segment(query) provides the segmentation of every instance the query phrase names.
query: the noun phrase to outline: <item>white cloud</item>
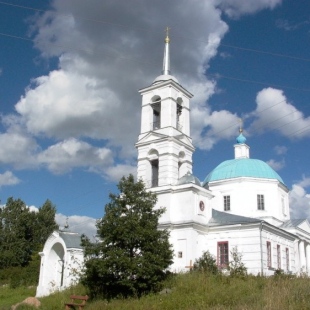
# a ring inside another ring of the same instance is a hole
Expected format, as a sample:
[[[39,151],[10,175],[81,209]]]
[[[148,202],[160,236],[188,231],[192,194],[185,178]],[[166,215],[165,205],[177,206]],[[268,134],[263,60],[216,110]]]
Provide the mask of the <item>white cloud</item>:
[[[20,183],[20,179],[18,179],[11,171],[7,171],[2,174],[0,174],[0,187],[4,186],[15,185],[19,183]]]
[[[306,26],[310,24],[309,20],[307,20],[300,22],[296,23],[292,23],[287,20],[283,19],[278,19],[276,22],[276,26],[281,29],[283,29],[287,31],[293,31],[303,26]]]
[[[56,223],[58,224],[60,229],[63,229],[66,224],[67,223],[68,223],[70,231],[79,233],[80,234],[84,234],[89,237],[94,242],[97,231],[95,224],[96,226],[96,219],[86,216],[73,215],[68,217],[60,213],[56,213],[55,218]]]
[[[278,5],[282,3],[282,0],[245,0],[247,1],[241,0],[215,0],[215,2],[228,16],[236,18],[237,17],[244,14],[251,14],[256,13],[256,12],[267,8],[272,9],[276,7]]]
[[[310,194],[305,189],[310,187],[310,178],[302,177],[304,178],[295,184],[293,184],[292,189],[289,196],[290,200],[291,217],[299,219],[300,218],[310,218]]]
[[[35,140],[30,136],[23,133],[17,132],[11,132],[9,131],[5,133],[0,133],[0,146],[1,144],[0,153],[0,164],[8,164],[12,165],[15,169],[27,168],[36,166],[36,164],[34,156],[38,150],[38,146]]]
[[[267,164],[276,171],[278,171],[282,169],[285,165],[285,161],[282,159],[281,161],[277,161],[273,159],[269,159],[271,160],[267,161]]]
[[[35,212],[35,213],[39,212],[39,209],[36,207],[32,205],[33,206],[27,206],[31,212]]]
[[[34,80],[34,88],[27,89],[26,93],[16,105],[16,110],[22,117],[29,132],[35,135],[43,134],[48,137],[64,138],[86,136],[99,139],[108,139],[113,137],[113,127],[111,122],[119,106],[119,100],[110,90],[105,88],[102,81],[69,71],[59,70],[50,72],[49,76],[43,76]],[[76,61],[76,70],[83,65]]]
[[[51,172],[58,174],[65,173],[75,167],[89,167],[89,169],[93,170],[103,169],[113,164],[113,160],[112,153],[109,149],[105,148],[96,148],[85,142],[72,138],[71,139],[65,140],[49,147],[49,148],[38,155],[38,161],[42,164],[46,165]]]
[[[257,108],[253,114],[256,118],[251,126],[250,131],[255,132],[262,132],[268,130],[274,130],[291,139],[296,138],[310,137],[310,117],[305,117],[302,112],[297,110],[287,99],[284,95],[282,90],[271,88],[265,88],[258,93],[256,98]]]
[[[135,177],[136,177],[137,170],[136,166],[126,165],[120,164],[113,167],[110,167],[105,170],[105,174],[109,180],[116,182],[118,182],[123,176],[127,177],[130,173],[131,174]]]
[[[222,39],[228,30],[228,25],[221,19],[222,9],[227,14],[234,17],[244,14],[253,13],[266,8],[273,9],[281,0],[220,1],[198,0],[189,1],[183,0],[171,2],[160,0],[150,3],[137,0],[127,1],[116,0],[103,3],[93,0],[81,0],[71,1],[53,0],[51,4],[52,9],[34,18],[31,28],[35,44],[44,58],[58,57],[58,68],[46,75],[35,78],[15,106],[17,114],[5,116],[2,120],[8,131],[0,135],[0,142],[3,147],[0,151],[0,163],[8,164],[20,168],[44,166],[54,173],[63,173],[77,167],[100,173],[106,177],[115,180],[121,175],[135,171],[131,163],[136,156],[135,144],[140,128],[140,109],[141,99],[137,89],[150,85],[156,76],[160,76],[164,45],[164,27],[171,24],[171,69],[182,85],[195,95],[192,101],[192,134],[194,144],[203,149],[209,149],[221,139],[231,138],[234,134],[234,130],[227,130],[227,124],[238,127],[238,116],[228,111],[212,111],[206,102],[216,91],[216,82],[204,77],[210,59],[215,56]],[[37,145],[44,140],[44,147]],[[100,140],[101,147],[97,146],[99,142],[93,140]],[[185,22],[190,17],[190,23]]]
[[[286,154],[287,150],[288,150],[286,146],[275,146],[274,149],[277,155],[282,155]]]
[[[197,130],[193,130],[192,136],[198,147],[202,149],[211,149],[215,143],[222,139],[229,139],[236,135],[236,130],[232,130],[233,127],[238,127],[240,123],[237,115],[225,110],[219,111],[215,111],[208,115],[203,109],[195,108],[191,112],[191,117],[202,127],[202,131]],[[230,124],[230,126],[227,125]]]

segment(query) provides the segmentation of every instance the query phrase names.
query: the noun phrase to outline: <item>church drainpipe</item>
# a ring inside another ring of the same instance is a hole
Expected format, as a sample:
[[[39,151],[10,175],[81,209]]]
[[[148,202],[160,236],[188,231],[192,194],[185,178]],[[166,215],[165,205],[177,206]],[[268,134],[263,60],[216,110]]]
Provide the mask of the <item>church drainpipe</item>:
[[[263,222],[261,222],[260,225],[260,244],[261,260],[261,276],[263,276],[263,256],[262,241],[262,234]]]

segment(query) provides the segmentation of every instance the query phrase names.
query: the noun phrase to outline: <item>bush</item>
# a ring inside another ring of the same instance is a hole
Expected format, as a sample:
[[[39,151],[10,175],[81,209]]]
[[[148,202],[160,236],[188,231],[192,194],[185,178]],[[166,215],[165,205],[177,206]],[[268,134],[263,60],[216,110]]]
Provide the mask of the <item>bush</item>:
[[[40,263],[40,259],[39,255],[33,255],[33,259],[27,266],[23,267],[11,267],[4,269],[0,269],[0,285],[8,284],[12,288],[16,288],[22,286],[36,286],[38,282],[39,276]]]
[[[193,270],[207,273],[212,274],[218,274],[219,272],[219,270],[216,263],[216,260],[212,254],[211,255],[209,251],[207,251],[203,253],[203,254],[200,258],[196,259],[193,268]]]
[[[247,269],[242,261],[242,254],[238,252],[238,251],[237,247],[234,247],[231,252],[232,259],[233,260],[229,262],[229,266],[228,269],[230,273],[230,276],[235,277],[245,277],[247,274]]]

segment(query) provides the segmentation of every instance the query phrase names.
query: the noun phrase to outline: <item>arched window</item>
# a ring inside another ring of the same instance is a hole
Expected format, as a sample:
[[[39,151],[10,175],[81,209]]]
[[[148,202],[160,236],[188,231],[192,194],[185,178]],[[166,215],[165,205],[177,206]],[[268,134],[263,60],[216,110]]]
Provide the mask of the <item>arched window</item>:
[[[155,130],[160,128],[161,126],[161,97],[157,96],[154,96],[152,99],[152,104],[151,104],[153,112],[153,120],[151,126],[152,130]]]
[[[148,154],[148,156],[150,164],[150,170],[149,174],[150,180],[150,187],[156,187],[158,186],[159,176],[159,155],[157,150],[153,149],[151,149]]]
[[[182,102],[183,102],[182,98],[178,97],[180,98],[177,98],[177,109],[176,114],[177,118],[176,123],[176,128],[181,131],[182,129],[181,119],[182,109]]]
[[[159,168],[159,164],[158,159],[156,159],[154,160],[151,161],[152,172],[151,170],[152,177],[151,182],[152,180],[151,187],[157,187],[158,185],[158,180]]]

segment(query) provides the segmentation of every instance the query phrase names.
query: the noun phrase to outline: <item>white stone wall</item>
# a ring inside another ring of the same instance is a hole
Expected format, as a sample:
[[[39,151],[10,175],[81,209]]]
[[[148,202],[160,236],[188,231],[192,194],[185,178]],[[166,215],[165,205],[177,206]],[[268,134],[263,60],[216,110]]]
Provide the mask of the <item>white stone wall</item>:
[[[226,195],[230,195],[230,204],[231,208],[230,213],[243,216],[257,218],[263,218],[272,224],[278,226],[291,218],[288,209],[289,202],[288,201],[288,192],[284,190],[277,180],[262,179],[256,178],[237,178],[228,180],[211,182],[208,187],[216,197],[210,202],[213,208],[219,211],[224,211],[223,197]],[[257,210],[257,195],[259,194],[264,195],[265,210]],[[285,209],[282,208],[282,196],[285,204]]]
[[[46,296],[54,292],[62,290],[69,287],[77,282],[79,278],[81,269],[82,269],[84,261],[83,249],[67,249],[66,245],[63,239],[60,237],[59,232],[55,231],[50,235],[45,244],[43,250],[40,254],[41,258],[39,282],[37,288],[36,297]]]

